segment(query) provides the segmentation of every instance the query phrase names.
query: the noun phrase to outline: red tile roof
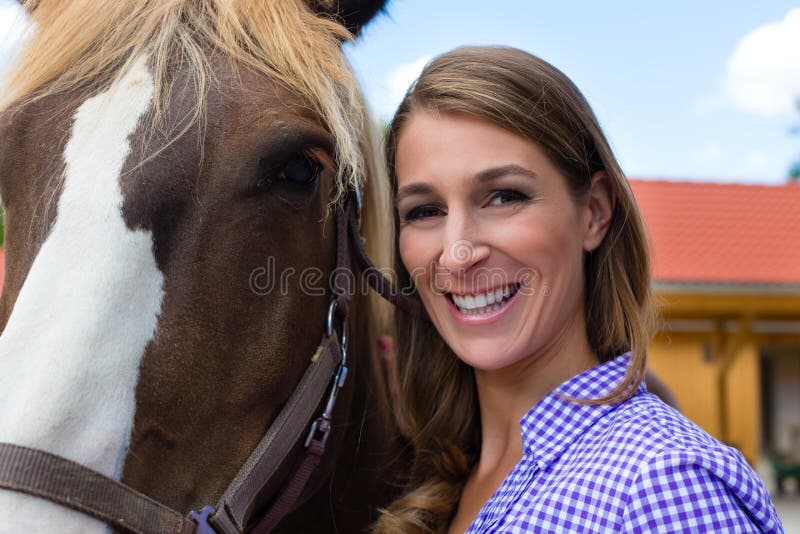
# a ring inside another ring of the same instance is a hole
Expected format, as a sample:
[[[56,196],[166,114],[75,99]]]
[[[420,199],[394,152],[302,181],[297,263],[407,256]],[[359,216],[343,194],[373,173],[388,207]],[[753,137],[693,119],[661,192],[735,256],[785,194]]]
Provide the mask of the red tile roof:
[[[772,186],[639,180],[631,180],[631,185],[645,221],[651,243],[655,281],[674,282],[800,284],[800,183]]]

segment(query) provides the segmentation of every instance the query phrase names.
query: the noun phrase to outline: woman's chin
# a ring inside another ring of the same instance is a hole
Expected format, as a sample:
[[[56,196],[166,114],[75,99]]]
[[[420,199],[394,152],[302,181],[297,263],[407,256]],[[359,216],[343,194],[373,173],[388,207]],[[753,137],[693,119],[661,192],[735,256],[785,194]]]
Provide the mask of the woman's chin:
[[[490,372],[499,370],[509,366],[523,358],[518,351],[499,349],[497,343],[470,343],[466,346],[455,346],[454,350],[457,356],[465,363],[478,371]]]

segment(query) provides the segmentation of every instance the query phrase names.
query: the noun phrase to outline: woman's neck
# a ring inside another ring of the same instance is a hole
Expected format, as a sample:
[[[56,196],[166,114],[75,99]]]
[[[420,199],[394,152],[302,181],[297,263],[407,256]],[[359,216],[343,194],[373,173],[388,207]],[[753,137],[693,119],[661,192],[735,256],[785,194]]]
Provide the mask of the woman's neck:
[[[482,442],[480,456],[463,489],[456,514],[449,528],[450,533],[463,533],[479,511],[521,458],[523,449],[519,421],[533,406],[564,381],[597,364],[597,358],[591,350],[585,334],[585,328],[582,316],[564,329],[561,336],[548,346],[537,351],[523,360],[504,368],[490,371],[474,370],[480,409]]]
[[[582,315],[571,324],[551,343],[526,358],[504,368],[490,371],[474,370],[480,409],[482,443],[480,457],[477,468],[482,471],[488,471],[508,463],[510,456],[519,459],[522,450],[520,420],[538,402],[566,380],[596,365],[598,361],[586,338]]]
[[[510,366],[490,371],[475,369],[475,378],[479,404],[481,427],[481,447],[480,456],[462,490],[456,514],[451,523],[448,532],[463,533],[479,511],[522,457],[523,447],[519,422],[532,407],[564,381],[596,365],[598,361],[589,344],[582,312],[560,332],[551,343]]]

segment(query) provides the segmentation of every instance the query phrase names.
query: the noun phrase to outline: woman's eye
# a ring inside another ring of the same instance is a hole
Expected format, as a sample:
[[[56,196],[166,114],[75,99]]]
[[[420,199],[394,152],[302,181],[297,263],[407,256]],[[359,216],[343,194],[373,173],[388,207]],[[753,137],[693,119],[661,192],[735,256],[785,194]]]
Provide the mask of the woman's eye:
[[[311,157],[307,155],[298,155],[286,162],[280,174],[280,179],[303,185],[309,185],[316,181],[321,171],[321,164]]]
[[[441,210],[437,206],[431,205],[424,205],[412,209],[405,215],[405,220],[409,221],[414,220],[424,219],[437,216],[441,214]]]
[[[492,193],[489,204],[493,206],[498,206],[514,202],[517,202],[529,200],[529,197],[523,193],[513,190],[499,190]]]

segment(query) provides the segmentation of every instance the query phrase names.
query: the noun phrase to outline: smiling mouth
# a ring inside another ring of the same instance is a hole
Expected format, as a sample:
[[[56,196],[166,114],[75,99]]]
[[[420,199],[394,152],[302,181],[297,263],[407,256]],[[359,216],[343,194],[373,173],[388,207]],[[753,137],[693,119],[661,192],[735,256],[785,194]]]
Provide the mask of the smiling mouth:
[[[456,295],[449,293],[446,295],[460,312],[467,315],[479,315],[495,311],[505,306],[516,293],[521,285],[517,283],[488,292],[468,295]]]

